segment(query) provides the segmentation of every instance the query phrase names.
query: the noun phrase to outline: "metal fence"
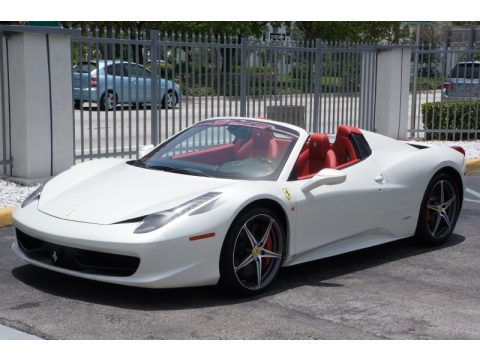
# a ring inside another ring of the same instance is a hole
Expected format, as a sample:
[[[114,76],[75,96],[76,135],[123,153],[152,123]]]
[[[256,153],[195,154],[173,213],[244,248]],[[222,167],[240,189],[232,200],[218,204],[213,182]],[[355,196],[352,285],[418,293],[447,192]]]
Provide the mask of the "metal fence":
[[[221,36],[163,34],[153,31],[147,33],[95,31],[72,40],[73,84],[75,144],[75,160],[115,156],[137,157],[140,145],[159,143],[179,131],[203,119],[219,116],[242,116],[270,118],[297,124],[311,131],[334,133],[338,124],[347,124],[373,130],[375,121],[376,47],[361,45],[326,45],[321,43],[265,42],[252,39]]]
[[[480,136],[479,106],[480,102],[480,50],[438,49],[418,49],[413,51],[411,71],[411,99],[409,136],[413,138],[453,140],[477,140]]]
[[[0,175],[11,175],[11,140],[9,108],[8,87],[8,76],[6,71],[8,58],[8,44],[5,40],[3,33],[0,33]]]

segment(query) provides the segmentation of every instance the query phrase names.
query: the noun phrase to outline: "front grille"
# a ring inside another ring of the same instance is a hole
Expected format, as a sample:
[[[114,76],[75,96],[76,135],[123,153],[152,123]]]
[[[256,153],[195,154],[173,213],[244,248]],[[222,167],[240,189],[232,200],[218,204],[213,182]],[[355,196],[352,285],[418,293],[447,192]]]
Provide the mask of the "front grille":
[[[65,246],[51,243],[32,237],[17,229],[16,230],[16,236],[20,248],[27,257],[41,262],[47,264],[84,273],[100,275],[117,276],[128,276],[133,275],[138,268],[140,261],[137,257],[113,254],[80,249]]]

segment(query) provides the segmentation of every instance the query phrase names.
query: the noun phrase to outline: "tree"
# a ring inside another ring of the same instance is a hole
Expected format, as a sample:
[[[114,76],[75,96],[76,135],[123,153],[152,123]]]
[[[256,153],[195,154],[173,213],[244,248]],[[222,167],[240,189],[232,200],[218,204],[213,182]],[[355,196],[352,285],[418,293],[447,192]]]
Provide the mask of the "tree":
[[[259,36],[267,29],[268,21],[242,21],[238,22],[224,21],[169,21],[157,22],[135,21],[117,21],[113,22],[62,22],[63,26],[67,28],[81,28],[84,34],[87,28],[93,29],[97,27],[102,30],[101,35],[111,38],[114,30],[118,33],[121,29],[125,32],[130,31],[130,38],[135,39],[137,35],[152,30],[156,30],[163,34],[167,34],[169,38],[173,33],[178,36],[206,34],[214,37],[218,42],[223,42],[224,36],[235,37],[238,42],[241,36]],[[223,61],[223,66],[230,69],[231,57],[235,57],[235,49],[231,52],[222,48],[220,51]],[[100,50],[104,58],[112,58],[111,50],[102,48]],[[283,22],[269,22],[274,26],[279,26]],[[143,62],[143,51],[139,51],[141,58],[138,62]]]
[[[313,40],[318,38],[326,42],[359,42],[376,44],[380,43],[395,44],[399,43],[409,35],[409,30],[408,26],[402,24],[394,21],[388,22],[380,22],[339,21],[326,22],[306,21],[294,22],[295,32],[298,38],[304,40]]]

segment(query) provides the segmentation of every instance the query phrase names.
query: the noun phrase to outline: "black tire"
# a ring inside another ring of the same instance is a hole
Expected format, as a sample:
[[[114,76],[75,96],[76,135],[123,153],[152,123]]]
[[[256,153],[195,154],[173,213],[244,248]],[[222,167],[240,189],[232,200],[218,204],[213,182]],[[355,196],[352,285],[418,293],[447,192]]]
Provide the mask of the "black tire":
[[[422,200],[415,237],[421,244],[433,246],[437,246],[443,244],[451,235],[454,229],[459,216],[461,205],[459,186],[453,177],[446,173],[437,173],[431,180],[428,185]]]
[[[78,100],[74,100],[74,109],[80,109],[81,105],[80,106],[81,102]]]
[[[100,109],[109,111],[114,110],[116,106],[118,103],[118,96],[112,91],[108,91],[107,94],[103,93],[100,99]]]
[[[162,107],[165,108],[175,108],[178,102],[178,94],[173,90],[168,90],[166,96],[165,94],[162,100]]]
[[[238,295],[253,295],[263,291],[270,286],[278,275],[285,253],[285,228],[276,212],[266,208],[254,208],[240,214],[233,222],[227,234],[222,248],[220,260],[220,280],[219,284],[228,290]],[[254,246],[246,231],[245,226],[256,241],[257,246]]]

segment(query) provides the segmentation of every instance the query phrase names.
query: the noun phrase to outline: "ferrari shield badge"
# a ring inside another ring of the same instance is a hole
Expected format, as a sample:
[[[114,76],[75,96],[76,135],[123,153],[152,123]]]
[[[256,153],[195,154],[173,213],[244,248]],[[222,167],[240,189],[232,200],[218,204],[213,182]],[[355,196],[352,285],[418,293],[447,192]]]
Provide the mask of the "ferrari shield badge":
[[[287,188],[283,188],[283,192],[285,196],[288,199],[286,200],[291,200],[291,195],[290,191]]]

